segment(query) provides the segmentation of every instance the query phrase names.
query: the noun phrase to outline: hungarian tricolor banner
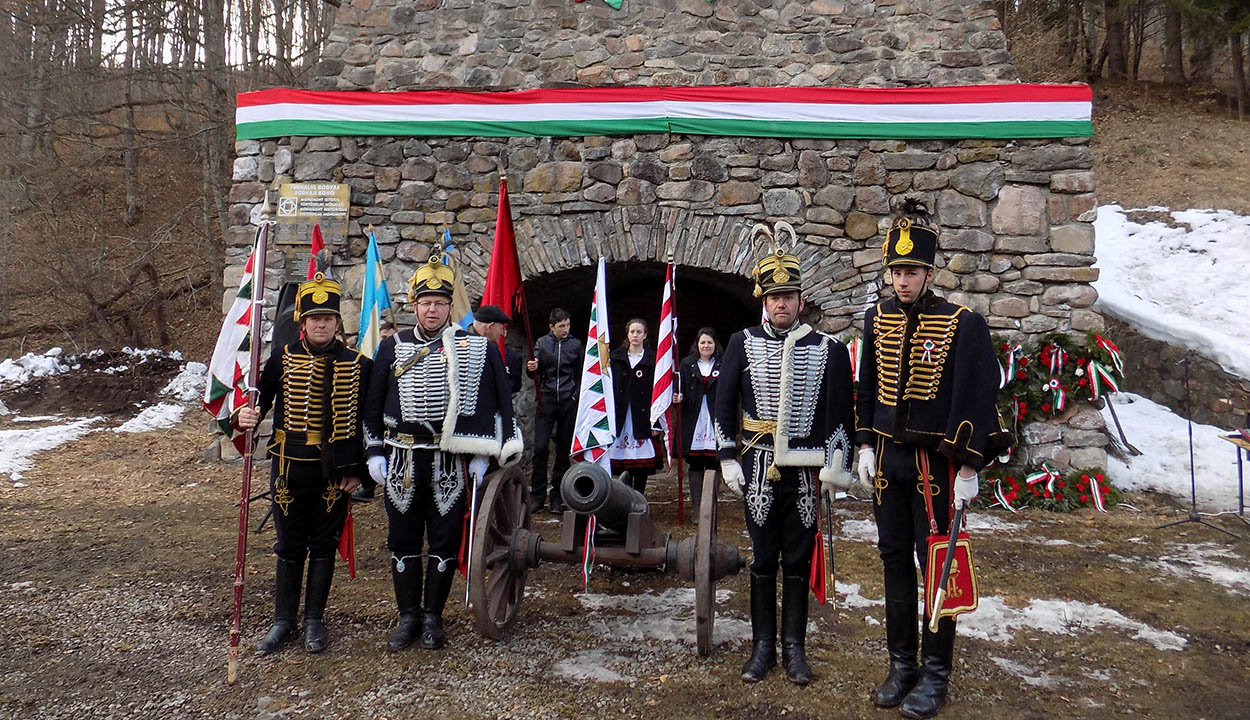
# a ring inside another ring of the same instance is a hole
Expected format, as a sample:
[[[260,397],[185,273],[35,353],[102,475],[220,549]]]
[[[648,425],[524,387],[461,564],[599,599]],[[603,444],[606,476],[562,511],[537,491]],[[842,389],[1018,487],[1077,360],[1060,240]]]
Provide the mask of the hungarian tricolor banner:
[[[496,225],[489,266],[481,301],[481,305],[493,305],[502,309],[511,316],[524,311],[524,303],[521,296],[522,279],[519,259],[507,190],[506,178],[501,177]],[[502,354],[505,340],[501,338],[498,345]]]
[[[264,279],[254,277],[258,251],[264,252],[268,228],[264,224],[258,230],[253,250],[246,263],[240,285],[231,307],[225,317],[209,366],[209,375],[202,405],[215,419],[222,432],[228,436],[241,455],[245,452],[245,435],[232,426],[230,419],[234,410],[247,404],[247,376],[250,365],[250,329],[254,290],[264,296]]]
[[[579,403],[570,455],[573,460],[595,462],[610,471],[609,451],[616,439],[615,414],[609,359],[610,340],[608,326],[605,259],[601,256],[598,261],[596,285],[592,302],[583,366]]]
[[[662,298],[661,313],[657,339],[657,345],[650,410],[650,424],[655,428],[671,406],[674,389],[674,349],[676,345],[676,320],[674,312],[675,278],[675,265],[669,262]]]
[[[991,139],[1092,137],[1091,90],[1087,85],[1014,84],[912,88],[856,88],[712,86],[690,87],[604,87],[537,89],[502,92],[445,91],[373,92],[272,89],[238,94],[235,129],[238,140],[290,136],[474,136],[478,137],[622,135],[648,133],[764,137],[894,139]]]

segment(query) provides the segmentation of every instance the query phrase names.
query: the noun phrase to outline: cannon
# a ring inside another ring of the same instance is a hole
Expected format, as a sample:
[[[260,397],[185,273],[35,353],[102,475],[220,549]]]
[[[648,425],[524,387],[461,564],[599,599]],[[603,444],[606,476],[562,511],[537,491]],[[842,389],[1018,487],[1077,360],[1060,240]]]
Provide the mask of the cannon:
[[[738,548],[718,541],[716,533],[716,482],[704,482],[696,535],[678,541],[655,527],[646,498],[595,463],[575,463],[561,479],[560,490],[566,509],[561,520],[559,541],[549,543],[530,528],[529,489],[518,466],[498,470],[487,477],[470,550],[472,557],[468,580],[475,625],[480,633],[495,640],[507,637],[524,595],[526,573],[543,562],[558,562],[580,566],[584,559],[586,527],[594,517],[594,561],[616,567],[648,568],[669,572],[694,583],[696,599],[696,636],[699,655],[710,655],[715,612],[714,585],[718,580],[740,571],[746,564]]]

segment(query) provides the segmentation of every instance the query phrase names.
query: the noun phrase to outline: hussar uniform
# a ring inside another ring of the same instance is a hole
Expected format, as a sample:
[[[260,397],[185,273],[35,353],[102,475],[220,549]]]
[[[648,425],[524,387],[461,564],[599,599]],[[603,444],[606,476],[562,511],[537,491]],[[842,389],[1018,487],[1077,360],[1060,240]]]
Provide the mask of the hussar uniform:
[[[873,503],[884,570],[887,642],[891,659],[889,678],[874,694],[874,702],[885,707],[900,706],[907,717],[929,717],[944,703],[952,659],[955,628],[954,618],[942,618],[935,633],[930,632],[927,617],[923,623],[923,668],[917,669],[917,586],[915,554],[923,577],[927,556],[927,538],[933,530],[948,534],[954,472],[964,463],[979,470],[1011,443],[996,410],[999,369],[985,319],[969,308],[944,300],[926,288],[916,301],[906,305],[892,297],[869,307],[864,316],[864,351],[859,377],[855,439],[857,446],[870,445],[874,450]],[[922,209],[894,222],[882,250],[886,269],[909,265],[932,269],[939,236]],[[931,526],[924,495],[926,485],[930,490],[933,521]],[[927,485],[922,476],[925,466],[930,471]]]
[[[753,546],[750,580],[753,653],[742,674],[745,680],[758,681],[774,662],[777,627],[777,569],[782,570],[782,655],[791,681],[805,683],[811,678],[804,654],[811,563],[817,527],[819,482],[836,476],[848,479],[853,421],[851,373],[847,349],[841,342],[798,320],[790,328],[778,328],[770,320],[732,335],[721,358],[714,416],[718,458],[723,464],[741,459],[746,524]],[[777,251],[762,259],[755,268],[756,296],[800,290],[799,258]]]
[[[458,562],[468,493],[476,490],[465,463],[475,456],[510,466],[519,460],[523,445],[513,414],[509,381],[499,354],[487,339],[450,324],[428,337],[419,328],[407,329],[383,340],[374,359],[373,373],[364,411],[367,455],[386,459],[383,492],[389,527],[387,545],[392,555],[392,575],[400,622],[388,645],[394,650],[409,646],[420,628],[422,646],[431,649],[443,646],[442,614]],[[413,276],[409,296],[414,304],[421,295],[451,299],[455,273],[434,254]],[[422,593],[422,556],[427,558]]]
[[[267,448],[271,464],[270,496],[276,533],[275,620],[270,632],[258,645],[258,653],[271,653],[287,639],[295,625],[306,558],[308,567],[304,612],[306,644],[311,652],[319,652],[328,644],[323,617],[333,574],[335,554],[348,510],[348,496],[338,488],[343,478],[365,476],[362,425],[362,401],[370,374],[371,362],[336,339],[321,349],[300,338],[273,351],[259,378],[259,410],[262,417],[273,409],[273,433]],[[318,273],[314,279],[299,285],[293,319],[320,314],[339,315],[340,285]]]

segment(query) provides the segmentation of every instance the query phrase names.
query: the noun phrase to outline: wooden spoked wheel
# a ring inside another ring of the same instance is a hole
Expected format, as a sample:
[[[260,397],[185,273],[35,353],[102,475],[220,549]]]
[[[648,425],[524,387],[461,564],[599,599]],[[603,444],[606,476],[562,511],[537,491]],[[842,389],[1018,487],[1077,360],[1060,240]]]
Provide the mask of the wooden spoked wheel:
[[[468,579],[475,624],[481,635],[497,640],[503,638],[514,620],[524,595],[524,586],[527,569],[524,559],[516,552],[524,547],[523,540],[529,536],[530,518],[528,506],[528,491],[519,467],[513,466],[488,475],[486,489],[478,510],[477,522],[471,548],[472,564]]]
[[[712,652],[715,609],[714,562],[716,557],[717,535],[716,531],[717,517],[717,490],[718,474],[705,473],[698,515],[699,521],[696,533],[695,564],[695,594],[697,649],[700,656],[707,657]]]

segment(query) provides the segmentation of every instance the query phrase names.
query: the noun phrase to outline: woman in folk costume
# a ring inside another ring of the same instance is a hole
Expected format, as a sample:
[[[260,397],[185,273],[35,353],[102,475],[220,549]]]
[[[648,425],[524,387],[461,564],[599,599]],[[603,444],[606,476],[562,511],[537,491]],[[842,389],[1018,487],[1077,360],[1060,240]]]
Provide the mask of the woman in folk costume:
[[[267,449],[271,462],[271,494],[276,540],[275,607],[273,625],[257,646],[258,655],[276,652],[295,632],[305,560],[308,564],[304,615],[305,649],[318,654],[329,645],[324,613],[332,581],[336,552],[348,510],[348,496],[366,473],[362,439],[362,407],[372,362],[344,345],[337,336],[342,327],[339,284],[318,272],[314,278],[299,285],[293,314],[303,337],[273,350],[259,378],[259,407],[237,409],[236,424],[243,430],[253,430],[270,410],[274,411],[272,437]]]
[[[886,680],[873,691],[872,700],[879,707],[899,707],[904,718],[933,718],[945,703],[953,660],[955,618],[941,617],[934,633],[924,617],[922,638],[917,639],[917,563],[924,577],[927,565],[927,538],[932,534],[949,534],[950,509],[971,501],[978,493],[978,472],[1011,442],[996,409],[1000,370],[986,322],[980,314],[939,297],[931,290],[939,234],[923,204],[908,199],[887,235],[882,257],[894,294],[865,311],[863,353],[857,397],[855,442],[860,446],[858,470],[862,483],[873,488],[874,510],[883,565],[887,646],[891,663]]]
[[[682,359],[680,367],[680,392],[673,398],[681,407],[681,436],[674,452],[685,460],[689,472],[688,481],[693,507],[693,515],[697,520],[706,472],[719,472],[719,464],[716,457],[717,446],[712,418],[720,369],[721,346],[712,327],[704,327],[699,330],[689,355]]]
[[[650,422],[651,397],[655,368],[655,352],[643,346],[648,334],[646,321],[636,318],[626,324],[626,343],[611,353],[610,358],[616,417],[617,440],[611,449],[610,460],[613,474],[627,473],[629,485],[641,493],[645,492],[648,477],[662,466],[662,452],[659,445],[662,428],[652,426]]]

